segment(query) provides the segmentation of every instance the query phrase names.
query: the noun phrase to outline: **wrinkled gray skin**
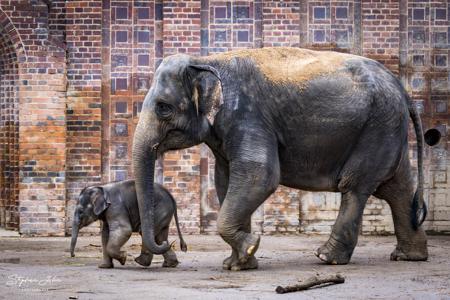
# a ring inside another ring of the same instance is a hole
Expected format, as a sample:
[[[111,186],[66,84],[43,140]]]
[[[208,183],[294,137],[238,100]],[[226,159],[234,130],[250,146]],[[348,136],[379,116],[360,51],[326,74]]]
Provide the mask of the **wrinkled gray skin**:
[[[74,215],[72,231],[72,238],[70,250],[72,257],[75,256],[74,251],[79,230],[84,227],[89,225],[98,219],[102,220],[102,234],[103,262],[98,266],[101,268],[113,268],[113,259],[117,260],[124,266],[127,256],[125,251],[120,250],[123,245],[127,242],[133,232],[140,232],[140,224],[138,207],[134,180],[129,180],[98,186],[86,187],[80,194]],[[176,225],[180,239],[180,243],[182,251],[186,251],[187,247],[183,239],[179,227],[175,201],[169,192],[159,184],[154,184],[155,196],[155,236],[156,240],[161,242],[167,240],[168,236],[169,227],[172,217],[175,216]],[[143,244],[141,250],[141,254],[134,260],[142,266],[150,266],[153,256],[152,252],[147,249]],[[176,255],[172,249],[168,249],[163,255],[164,258],[163,267],[175,267],[179,264]]]
[[[234,271],[257,268],[255,253],[259,245],[260,237],[250,232],[251,215],[275,190],[279,184],[302,190],[340,192],[342,196],[340,210],[329,240],[315,252],[318,257],[329,264],[348,264],[356,244],[364,207],[369,196],[374,195],[387,201],[391,207],[398,244],[391,256],[391,260],[427,260],[426,235],[420,226],[426,213],[423,201],[423,176],[422,169],[423,135],[420,119],[407,94],[398,79],[381,64],[370,59],[342,54],[345,58],[341,66],[331,73],[313,76],[306,82],[278,83],[267,78],[252,58],[237,55],[228,59],[197,57],[178,55],[167,57],[157,69],[152,87],[146,96],[134,138],[133,159],[144,244],[155,253],[167,251],[168,243],[157,244],[152,237],[155,229],[154,192],[152,188],[155,159],[168,150],[186,148],[204,142],[210,147],[216,157],[215,176],[216,189],[221,206],[217,223],[219,235],[232,247],[232,255],[223,261],[223,268]],[[419,179],[416,191],[408,157],[408,118],[413,120],[417,138]]]

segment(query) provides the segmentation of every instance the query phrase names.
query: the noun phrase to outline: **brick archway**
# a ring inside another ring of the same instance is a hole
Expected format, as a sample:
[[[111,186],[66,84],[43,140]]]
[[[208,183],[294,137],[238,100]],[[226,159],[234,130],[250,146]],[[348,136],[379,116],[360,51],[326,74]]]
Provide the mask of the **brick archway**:
[[[19,214],[18,210],[19,202],[19,86],[20,82],[19,77],[19,69],[20,61],[24,61],[25,55],[24,48],[17,31],[6,14],[0,8],[0,227],[11,229],[17,229],[19,225]]]

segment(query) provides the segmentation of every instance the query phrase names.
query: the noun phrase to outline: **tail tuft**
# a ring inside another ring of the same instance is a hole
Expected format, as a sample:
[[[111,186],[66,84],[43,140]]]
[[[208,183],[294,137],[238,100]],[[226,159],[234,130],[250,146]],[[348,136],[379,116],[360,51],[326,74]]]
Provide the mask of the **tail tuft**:
[[[181,251],[186,252],[187,252],[187,246],[184,240],[182,238],[180,241],[180,247]]]
[[[419,199],[420,195],[419,191],[416,191],[414,196],[412,205],[411,210],[411,219],[412,225],[414,230],[417,230],[421,225],[424,221],[427,215],[427,207],[424,201],[423,203],[423,207],[419,207]]]

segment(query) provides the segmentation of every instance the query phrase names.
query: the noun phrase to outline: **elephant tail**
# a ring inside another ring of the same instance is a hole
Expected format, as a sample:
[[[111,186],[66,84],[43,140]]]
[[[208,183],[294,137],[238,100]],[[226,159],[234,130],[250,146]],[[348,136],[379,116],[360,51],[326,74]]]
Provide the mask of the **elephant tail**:
[[[174,216],[177,230],[180,240],[180,249],[184,252],[188,251],[187,250],[187,245],[184,240],[180,229],[177,212],[177,208],[176,201],[171,196],[174,207]]]
[[[424,221],[427,215],[427,207],[423,197],[424,186],[423,163],[424,137],[423,133],[422,124],[419,113],[418,113],[409,96],[407,96],[409,114],[413,122],[416,137],[417,145],[417,158],[418,176],[417,189],[414,196],[411,209],[411,220],[414,230],[417,230]]]

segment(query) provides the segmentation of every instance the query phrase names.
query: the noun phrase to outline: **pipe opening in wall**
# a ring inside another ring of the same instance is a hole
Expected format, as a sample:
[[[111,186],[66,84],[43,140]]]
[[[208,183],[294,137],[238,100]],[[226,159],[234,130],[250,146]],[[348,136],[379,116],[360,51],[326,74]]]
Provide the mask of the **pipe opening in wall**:
[[[434,146],[438,144],[439,143],[441,139],[441,135],[440,131],[434,128],[427,130],[424,135],[425,142],[430,146]]]

